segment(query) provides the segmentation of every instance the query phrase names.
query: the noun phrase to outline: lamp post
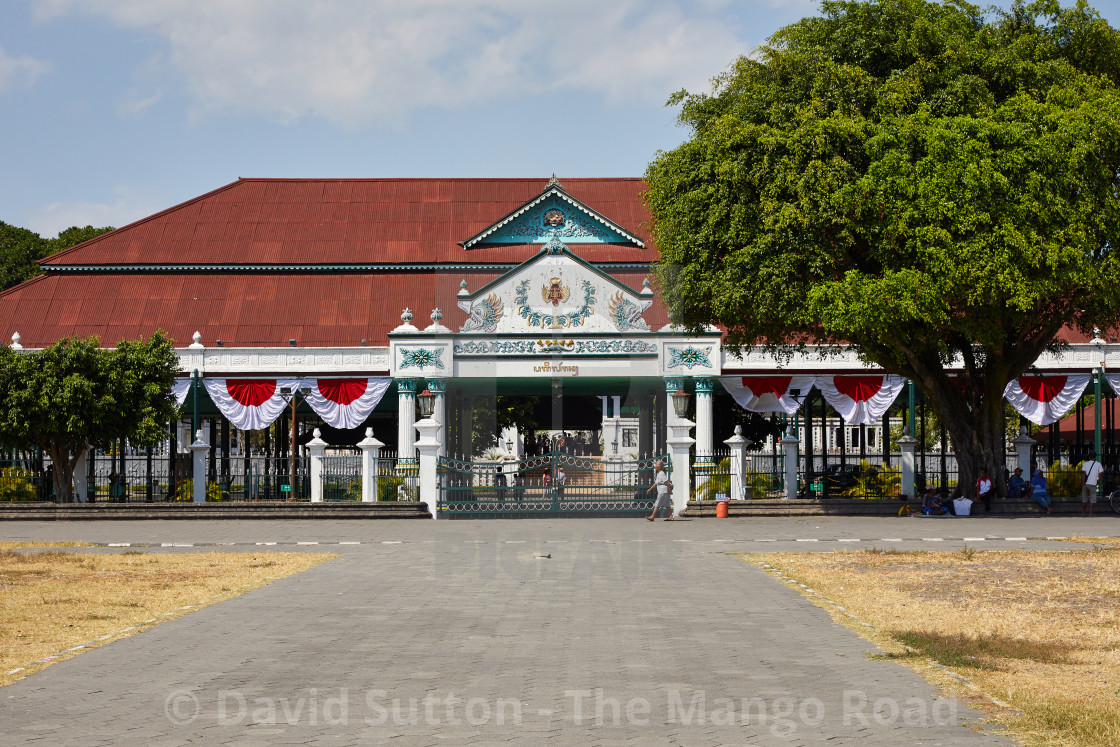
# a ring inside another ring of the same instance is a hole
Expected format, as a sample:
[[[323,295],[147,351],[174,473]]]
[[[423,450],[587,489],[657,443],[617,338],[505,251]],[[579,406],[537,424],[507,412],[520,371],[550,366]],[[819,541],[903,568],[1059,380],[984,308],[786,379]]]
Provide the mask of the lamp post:
[[[440,448],[440,441],[435,437],[442,425],[432,418],[436,395],[426,389],[416,397],[422,419],[413,426],[421,434],[415,445],[419,453],[419,476],[420,500],[428,504],[429,511],[433,519],[438,519],[438,459]]]
[[[676,420],[667,424],[671,436],[666,441],[670,450],[673,472],[672,481],[674,488],[673,507],[674,515],[679,516],[686,507],[691,493],[690,450],[695,441],[688,433],[695,424],[687,418],[689,403],[689,394],[679,385],[671,397]]]

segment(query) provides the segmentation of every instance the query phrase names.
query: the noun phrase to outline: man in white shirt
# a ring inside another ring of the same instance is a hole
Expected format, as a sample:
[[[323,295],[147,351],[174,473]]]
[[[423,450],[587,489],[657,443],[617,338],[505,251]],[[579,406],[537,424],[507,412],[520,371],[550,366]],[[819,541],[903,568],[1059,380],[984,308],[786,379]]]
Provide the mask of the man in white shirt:
[[[647,494],[655,490],[657,496],[653,507],[653,511],[647,520],[654,521],[660,508],[664,507],[671,512],[665,520],[670,521],[674,520],[671,510],[671,498],[672,484],[665,470],[665,463],[662,459],[656,463],[654,484],[647,490]]]
[[[1093,517],[1097,494],[1097,486],[1100,476],[1103,471],[1103,465],[1095,459],[1096,454],[1094,450],[1090,450],[1088,459],[1082,463],[1083,483],[1081,495],[1082,516],[1088,511],[1088,516]]]

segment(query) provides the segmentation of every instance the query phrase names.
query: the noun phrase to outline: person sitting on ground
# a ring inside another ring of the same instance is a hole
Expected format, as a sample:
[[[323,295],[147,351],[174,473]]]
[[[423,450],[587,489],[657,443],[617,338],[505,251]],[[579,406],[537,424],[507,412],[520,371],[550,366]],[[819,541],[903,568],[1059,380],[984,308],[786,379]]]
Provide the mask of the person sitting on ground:
[[[1048,492],[1048,483],[1041,469],[1036,469],[1031,480],[1032,498],[1045,512],[1048,515],[1052,514],[1052,500]]]
[[[1026,496],[1030,490],[1028,485],[1024,480],[1022,476],[1022,469],[1017,467],[1007,482],[1008,499],[1013,500],[1017,500]]]
[[[955,516],[969,516],[974,502],[962,493],[958,498],[953,501],[953,511]]]
[[[922,515],[944,515],[948,512],[941,506],[940,498],[937,494],[937,488],[931,485],[927,487],[923,500]]]

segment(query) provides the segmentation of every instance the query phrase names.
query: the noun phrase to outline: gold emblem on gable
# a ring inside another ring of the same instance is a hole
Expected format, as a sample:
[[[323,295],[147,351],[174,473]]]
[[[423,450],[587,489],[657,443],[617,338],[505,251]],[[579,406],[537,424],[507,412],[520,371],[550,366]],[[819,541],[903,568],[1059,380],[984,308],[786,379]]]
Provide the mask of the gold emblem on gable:
[[[554,306],[558,306],[561,303],[566,302],[570,294],[569,286],[561,285],[561,279],[554,277],[550,279],[548,284],[542,287],[542,297],[544,301],[549,302]]]

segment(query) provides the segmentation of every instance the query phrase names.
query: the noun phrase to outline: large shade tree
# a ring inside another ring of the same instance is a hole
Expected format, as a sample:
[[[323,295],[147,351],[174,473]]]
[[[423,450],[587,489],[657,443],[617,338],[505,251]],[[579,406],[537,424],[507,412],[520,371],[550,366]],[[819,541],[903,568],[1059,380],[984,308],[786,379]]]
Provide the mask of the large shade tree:
[[[59,232],[56,238],[44,238],[32,231],[0,221],[0,290],[4,290],[41,274],[38,261],[50,255],[113,230],[111,227],[96,228],[89,225],[82,227],[73,226]]]
[[[176,414],[177,407],[170,390],[179,364],[169,339],[160,332],[145,341],[121,341],[115,349],[101,349],[97,339],[67,338],[42,351],[18,352],[0,346],[0,443],[9,446],[39,446],[50,457],[53,467],[54,491],[58,502],[71,502],[74,465],[90,445],[103,449],[125,437],[136,446],[151,446],[166,436],[167,424]]]
[[[824,1],[821,15],[788,26],[716,79],[711,94],[678,93],[672,100],[691,136],[673,151],[659,153],[648,168],[648,202],[661,258],[660,277],[674,318],[687,325],[723,324],[732,345],[761,344],[780,354],[810,342],[851,345],[866,360],[915,381],[944,422],[960,460],[961,485],[971,485],[981,465],[1002,465],[1005,438],[1002,394],[1007,382],[1027,370],[1065,326],[1086,332],[1115,323],[1120,315],[1120,270],[1115,253],[1120,215],[1120,35],[1084,3],[1064,9],[1056,2],[1017,3],[1006,11],[920,0]]]

